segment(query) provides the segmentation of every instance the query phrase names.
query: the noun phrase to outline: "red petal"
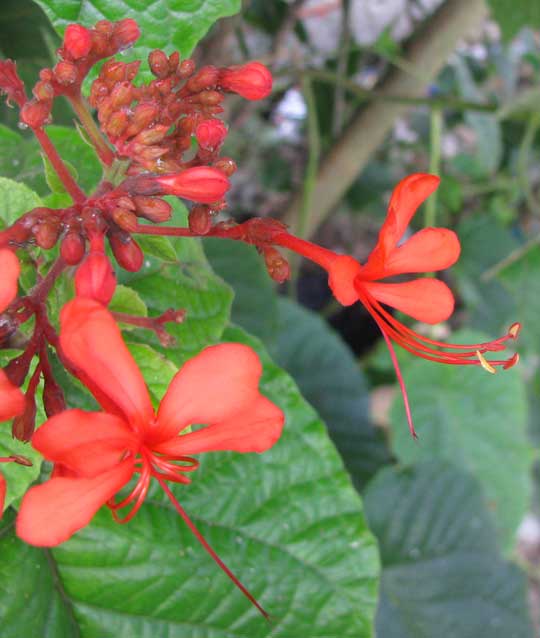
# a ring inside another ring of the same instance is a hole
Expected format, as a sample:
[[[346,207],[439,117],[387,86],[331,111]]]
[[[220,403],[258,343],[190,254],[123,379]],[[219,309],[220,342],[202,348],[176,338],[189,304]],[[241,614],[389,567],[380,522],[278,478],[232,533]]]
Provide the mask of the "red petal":
[[[211,426],[204,427],[196,431],[170,439],[161,445],[156,446],[155,451],[173,455],[195,454],[211,451],[263,452],[273,446],[280,437],[284,422],[284,414],[280,409],[264,396],[260,395],[247,409]]]
[[[451,230],[440,228],[426,228],[416,233],[401,246],[393,250],[389,255],[384,265],[384,276],[406,273],[427,272],[441,270],[451,266],[459,259],[460,245],[457,235]]]
[[[20,264],[15,254],[10,249],[0,249],[0,271],[1,275],[0,296],[0,312],[3,312],[10,304],[16,296],[18,291],[18,280],[20,273]]]
[[[351,305],[358,300],[358,294],[354,286],[355,278],[358,276],[362,269],[361,265],[353,257],[342,255],[335,258],[328,268],[329,278],[328,282],[333,294],[340,303],[345,306]]]
[[[107,412],[122,412],[133,427],[144,429],[153,419],[154,413],[143,377],[124,343],[119,329],[111,314],[99,303],[91,299],[77,298],[64,306],[61,315],[60,343],[65,355],[82,373],[81,378]]]
[[[117,465],[125,451],[136,449],[137,441],[126,423],[117,417],[106,413],[93,413],[75,409],[65,411],[53,417],[37,430],[32,439],[32,444],[46,459],[85,477],[93,477]]]
[[[452,292],[442,281],[430,278],[425,278],[403,283],[390,284],[366,282],[361,284],[368,292],[380,302],[399,310],[419,321],[433,324],[444,321],[450,317],[454,308],[454,300]]]
[[[3,370],[0,368],[0,422],[10,419],[22,413],[25,408],[25,398],[20,389],[12,384]]]
[[[378,241],[367,262],[365,269],[366,275],[371,279],[377,279],[381,277],[379,273],[390,253],[394,249],[401,238],[420,204],[438,187],[440,180],[437,176],[419,173],[408,176],[399,182],[393,192],[390,200],[386,219],[380,231]]]
[[[158,428],[153,440],[163,441],[177,435],[180,430],[192,423],[210,424],[222,421],[246,409],[259,396],[258,384],[262,369],[258,356],[250,347],[241,344],[229,343],[205,348],[202,352],[186,363],[173,379],[161,403],[158,414]]]
[[[50,547],[55,546],[67,540],[77,531],[89,523],[95,513],[129,481],[133,473],[133,460],[126,460],[115,467],[93,478],[54,478],[29,490],[23,498],[16,524],[17,535],[23,540],[31,545]]]

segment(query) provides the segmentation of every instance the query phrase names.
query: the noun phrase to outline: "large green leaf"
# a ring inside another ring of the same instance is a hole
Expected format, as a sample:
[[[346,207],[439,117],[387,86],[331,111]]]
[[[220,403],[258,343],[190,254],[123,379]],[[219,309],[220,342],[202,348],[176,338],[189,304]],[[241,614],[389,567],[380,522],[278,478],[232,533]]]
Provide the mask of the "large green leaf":
[[[154,488],[134,520],[124,527],[114,523],[106,510],[102,510],[88,527],[52,552],[65,598],[77,621],[82,638],[105,638],[123,636],[176,638],[277,637],[363,638],[371,636],[377,585],[378,562],[376,546],[362,516],[362,506],[317,415],[302,398],[292,380],[271,362],[258,343],[238,329],[229,329],[224,336],[227,341],[246,342],[259,350],[264,366],[262,391],[285,410],[287,422],[282,438],[273,449],[261,455],[224,453],[205,454],[190,486],[175,488],[175,493],[212,546],[272,614],[272,623],[265,622],[205,553],[159,490]],[[2,582],[10,600],[18,600],[20,579],[15,571]],[[15,561],[25,547],[6,533],[11,542],[2,561]],[[26,635],[25,619],[9,614],[11,635]],[[51,596],[51,587],[36,592],[39,597]],[[61,631],[50,631],[48,638],[65,637]]]
[[[48,16],[57,30],[62,34],[67,24],[75,22],[91,27],[99,20],[105,19],[116,21],[125,18],[132,18],[136,20],[141,30],[141,36],[129,57],[145,60],[149,52],[154,49],[179,50],[183,56],[189,56],[195,46],[213,24],[220,18],[233,15],[240,10],[240,0],[156,0],[150,3],[145,0],[36,0]]]
[[[280,298],[278,302],[279,314],[279,330],[275,345],[270,347],[270,351],[278,363],[293,376],[304,396],[317,410],[326,424],[329,432],[356,484],[359,489],[372,477],[380,466],[391,461],[382,431],[376,429],[369,421],[369,398],[366,380],[352,354],[337,334],[316,314],[285,298]]]
[[[234,297],[231,314],[231,319],[250,333],[260,338],[267,344],[276,336],[278,320],[277,298],[274,287],[265,267],[263,259],[257,252],[255,247],[240,243],[214,238],[206,238],[203,243],[205,253],[214,271],[234,288]]]
[[[4,223],[9,225],[15,222],[20,216],[33,208],[41,205],[41,201],[38,195],[26,186],[10,179],[0,177],[0,218]]]
[[[528,507],[530,495],[530,483],[531,453],[526,438],[527,418],[527,405],[525,387],[518,368],[491,375],[479,367],[463,367],[437,364],[422,360],[414,360],[403,366],[402,371],[408,390],[415,425],[419,435],[419,442],[414,441],[408,432],[401,396],[397,395],[391,411],[391,420],[394,452],[402,462],[410,463],[423,459],[448,460],[470,472],[480,481],[495,515],[499,531],[506,547],[511,545],[515,531]],[[451,336],[454,343],[477,343],[488,340],[479,333],[463,332]]]
[[[501,560],[497,550],[496,536],[491,518],[484,504],[480,488],[472,478],[448,465],[432,463],[404,469],[384,469],[370,484],[365,493],[366,512],[370,526],[378,539],[382,564],[381,590],[376,625],[379,638],[477,638],[484,636],[491,638],[532,638],[533,633],[527,610],[525,576],[516,567]]]
[[[535,0],[488,0],[488,4],[491,10],[493,18],[498,22],[501,29],[504,40],[508,40],[514,36],[522,27],[536,28],[540,28],[540,4]]]

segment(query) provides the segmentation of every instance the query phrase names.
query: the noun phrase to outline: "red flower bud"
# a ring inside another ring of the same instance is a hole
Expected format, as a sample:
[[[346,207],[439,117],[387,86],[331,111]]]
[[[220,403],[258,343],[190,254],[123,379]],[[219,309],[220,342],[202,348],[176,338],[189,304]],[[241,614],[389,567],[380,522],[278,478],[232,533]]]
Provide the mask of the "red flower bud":
[[[131,211],[121,207],[117,207],[111,212],[111,217],[118,227],[128,232],[132,232],[136,230],[138,223],[137,216]]]
[[[286,259],[273,247],[263,247],[262,250],[268,272],[271,278],[278,283],[282,283],[290,278],[290,268]]]
[[[38,246],[46,250],[51,249],[57,242],[60,231],[59,219],[52,217],[51,218],[42,220],[33,230],[34,237]]]
[[[227,133],[227,129],[224,123],[218,119],[213,118],[202,121],[196,128],[195,135],[200,146],[205,149],[212,150],[217,148],[222,144]]]
[[[80,297],[84,297],[93,299],[105,305],[109,303],[114,293],[116,285],[116,278],[109,259],[103,252],[90,252],[75,274],[75,283],[76,295]]]
[[[220,171],[214,168],[201,166],[197,167],[189,168],[180,173],[159,177],[153,180],[163,188],[165,194],[175,195],[193,201],[204,203],[212,203],[222,198],[230,187],[229,179]]]
[[[64,393],[59,385],[53,380],[45,378],[45,381],[43,395],[43,402],[46,414],[49,418],[65,410],[66,408]]]
[[[80,233],[73,231],[69,231],[62,240],[60,248],[61,256],[67,264],[72,266],[78,264],[84,256],[85,248],[85,243]]]
[[[36,99],[42,101],[49,101],[53,99],[55,95],[54,87],[49,82],[45,81],[39,81],[32,90],[32,92]]]
[[[190,93],[196,93],[206,89],[212,88],[217,84],[219,76],[219,70],[215,67],[210,65],[201,68],[187,83],[185,87],[186,91]]]
[[[144,260],[144,256],[140,247],[137,243],[128,233],[121,232],[109,233],[109,242],[116,260],[121,267],[131,272],[137,272],[142,266]]]
[[[74,61],[87,56],[92,47],[92,35],[90,31],[81,25],[77,24],[71,24],[65,30],[63,47],[66,54]]]
[[[15,101],[20,107],[25,103],[26,99],[24,84],[18,75],[15,62],[9,59],[0,61],[0,93],[5,93],[7,96],[7,102],[10,106],[11,100]]]
[[[204,205],[198,205],[193,207],[189,214],[188,221],[190,230],[197,235],[206,235],[209,231],[211,227],[211,215],[208,207]]]
[[[222,69],[220,74],[219,83],[223,89],[236,93],[249,100],[259,100],[268,96],[272,89],[272,76],[267,67],[260,63],[256,62],[251,62],[242,66],[238,66]]]
[[[53,70],[55,78],[58,83],[63,85],[68,86],[75,83],[78,79],[78,71],[76,66],[74,63],[67,61],[61,61],[56,64]]]
[[[106,123],[102,127],[109,137],[113,138],[117,138],[121,136],[127,128],[128,124],[128,118],[127,114],[123,111],[116,111],[111,114]]]
[[[134,87],[129,81],[125,81],[119,83],[115,85],[110,94],[111,103],[114,109],[129,105],[133,100]]]
[[[25,398],[25,405],[24,412],[14,419],[12,425],[12,436],[16,439],[26,442],[30,440],[35,429],[36,406],[35,397],[32,395],[27,394]]]
[[[226,157],[222,157],[214,162],[213,166],[217,169],[224,173],[228,178],[235,173],[237,169],[237,166],[233,159]]]
[[[20,117],[21,122],[34,129],[39,128],[48,122],[50,115],[52,103],[50,101],[42,102],[43,101],[30,100],[21,108]]]
[[[195,62],[191,59],[184,59],[180,64],[177,71],[177,75],[182,79],[186,79],[192,75],[195,69]]]
[[[140,30],[135,20],[128,18],[126,18],[114,24],[113,37],[115,43],[119,50],[122,50],[132,45],[140,36]]]
[[[169,60],[167,56],[163,51],[159,50],[153,50],[148,57],[148,61],[151,72],[158,78],[166,78],[169,74]]]
[[[138,215],[155,223],[159,223],[169,220],[171,217],[172,208],[170,204],[164,200],[156,197],[135,196],[133,199],[136,207],[136,211]]]

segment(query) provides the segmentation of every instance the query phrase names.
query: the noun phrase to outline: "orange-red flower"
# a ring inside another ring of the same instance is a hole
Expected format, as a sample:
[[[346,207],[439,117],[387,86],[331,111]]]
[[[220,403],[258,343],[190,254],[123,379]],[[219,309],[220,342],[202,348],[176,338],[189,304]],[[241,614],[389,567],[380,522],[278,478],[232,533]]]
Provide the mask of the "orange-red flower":
[[[362,303],[378,325],[387,344],[403,396],[410,432],[415,435],[405,386],[393,347],[394,342],[413,354],[429,360],[447,364],[480,365],[491,372],[495,372],[495,366],[510,367],[518,361],[517,353],[505,360],[486,360],[485,353],[503,350],[506,342],[517,337],[521,325],[513,324],[506,335],[491,342],[468,345],[446,344],[426,337],[412,330],[393,317],[383,306],[390,306],[420,321],[432,324],[447,320],[454,310],[454,298],[452,292],[444,282],[430,277],[395,283],[383,281],[390,276],[437,271],[447,268],[455,263],[460,253],[459,240],[453,231],[442,228],[424,228],[401,243],[408,225],[420,204],[436,189],[440,181],[438,177],[426,174],[413,174],[402,180],[392,194],[386,219],[381,229],[377,244],[364,265],[350,256],[337,254],[283,232],[274,235],[272,242],[289,248],[315,262],[328,271],[330,288],[338,301],[344,305],[350,305],[358,301]]]
[[[17,522],[17,533],[26,542],[40,546],[55,546],[89,523],[100,506],[107,504],[118,522],[128,522],[142,505],[152,478],[156,479],[167,494],[177,511],[213,558],[249,599],[264,613],[253,597],[223,563],[202,537],[168,487],[167,481],[186,484],[191,482],[187,475],[198,468],[198,462],[190,455],[210,451],[263,452],[273,445],[281,434],[284,418],[282,411],[259,392],[258,385],[262,367],[256,354],[248,346],[232,343],[208,347],[184,365],[172,381],[156,413],[153,407],[143,378],[125,345],[115,321],[107,310],[94,300],[77,298],[66,305],[61,314],[60,344],[64,355],[103,408],[104,412],[65,411],[49,419],[32,437],[32,446],[55,464],[55,473],[50,480],[29,490],[23,500]],[[128,496],[117,502],[114,497],[136,474],[138,479]],[[181,433],[193,423],[207,426],[185,434]],[[119,512],[128,506],[132,509],[122,518]]]

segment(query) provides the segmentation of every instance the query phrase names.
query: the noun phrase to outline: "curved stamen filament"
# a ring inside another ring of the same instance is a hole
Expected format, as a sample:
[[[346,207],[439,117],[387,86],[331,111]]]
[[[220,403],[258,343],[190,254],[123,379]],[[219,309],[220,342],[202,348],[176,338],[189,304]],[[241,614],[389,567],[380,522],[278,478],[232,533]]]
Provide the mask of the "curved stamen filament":
[[[112,515],[115,521],[122,524],[129,522],[139,510],[143,503],[149,488],[150,480],[152,475],[150,462],[143,462],[143,466],[141,471],[141,475],[135,487],[129,495],[119,503],[116,503],[112,500],[106,504],[111,509]],[[135,503],[127,515],[122,518],[118,516],[117,511],[126,507],[135,499]]]

